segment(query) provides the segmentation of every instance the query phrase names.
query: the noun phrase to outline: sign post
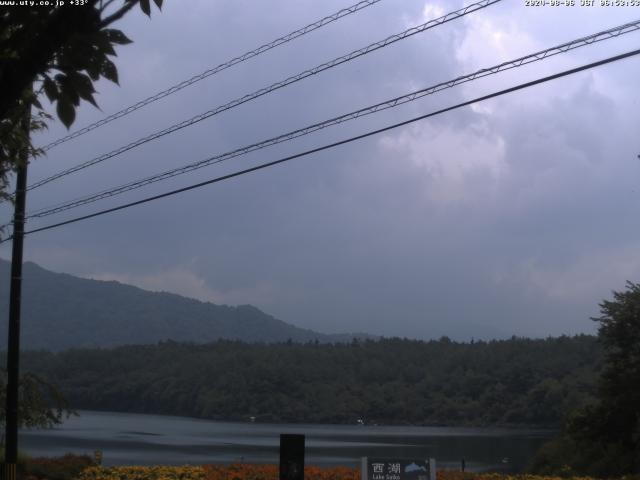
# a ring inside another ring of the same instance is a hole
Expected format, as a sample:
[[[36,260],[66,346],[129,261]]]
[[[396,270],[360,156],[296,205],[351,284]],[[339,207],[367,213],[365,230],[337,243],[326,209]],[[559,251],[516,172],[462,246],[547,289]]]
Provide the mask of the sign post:
[[[363,457],[361,465],[361,480],[436,480],[436,463],[434,458],[424,459],[392,458],[377,458]]]

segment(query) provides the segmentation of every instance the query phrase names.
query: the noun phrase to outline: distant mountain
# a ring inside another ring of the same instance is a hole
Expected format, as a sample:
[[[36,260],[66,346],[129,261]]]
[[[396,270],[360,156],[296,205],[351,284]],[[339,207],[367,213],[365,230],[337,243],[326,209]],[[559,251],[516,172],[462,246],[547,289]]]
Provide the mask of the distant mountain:
[[[27,261],[23,268],[21,343],[22,349],[40,349],[54,351],[79,347],[109,347],[131,344],[152,344],[166,340],[185,342],[205,343],[219,339],[237,339],[249,342],[280,342],[290,340],[297,342],[318,341],[323,343],[349,341],[355,337],[364,338],[368,335],[328,335],[296,327],[275,318],[250,305],[236,306],[217,305],[163,292],[151,292],[113,281],[97,281],[49,271]],[[6,348],[10,262],[0,259],[0,349]]]

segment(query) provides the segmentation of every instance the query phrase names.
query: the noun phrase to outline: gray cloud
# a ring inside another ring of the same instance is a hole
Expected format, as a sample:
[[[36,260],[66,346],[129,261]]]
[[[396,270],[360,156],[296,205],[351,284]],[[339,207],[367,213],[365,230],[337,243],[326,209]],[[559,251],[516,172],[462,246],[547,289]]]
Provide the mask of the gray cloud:
[[[251,303],[288,322],[326,332],[355,331],[426,338],[448,334],[457,338],[517,334],[541,336],[594,330],[588,316],[597,313],[597,302],[640,274],[640,263],[634,259],[640,233],[636,222],[639,198],[637,60],[630,61],[480,104],[369,139],[174,198],[29,237],[26,256],[48,268],[96,278],[110,278],[223,303]],[[29,205],[42,206],[218,153],[418,88],[622,23],[629,12],[622,9],[528,9],[515,2],[505,2],[292,86],[32,193]],[[121,88],[100,84],[100,103],[107,114],[225,59],[344,6],[344,2],[201,2],[171,3],[150,21],[138,13],[123,21],[122,28],[137,42],[120,53]],[[448,3],[387,1],[202,83],[60,148],[33,165],[30,177],[37,179],[360,46],[455,7]],[[407,106],[305,138],[105,202],[106,206],[176,187],[378,127],[513,84],[623,51],[637,40],[637,33],[433,96]],[[84,107],[77,125],[100,118],[100,112]],[[42,142],[64,133],[59,126],[53,126]]]

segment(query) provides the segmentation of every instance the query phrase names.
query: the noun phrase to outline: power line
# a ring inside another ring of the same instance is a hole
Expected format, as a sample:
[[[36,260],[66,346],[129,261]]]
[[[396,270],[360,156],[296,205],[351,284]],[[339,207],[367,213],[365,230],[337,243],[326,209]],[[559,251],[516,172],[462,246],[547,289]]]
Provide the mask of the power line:
[[[216,66],[168,88],[85,127],[45,145],[42,149],[46,151],[127,115],[143,107],[179,91],[204,79],[275,48],[340,19],[377,3],[382,0],[364,0],[343,9],[335,13],[287,34],[272,41]]]
[[[390,45],[394,43],[484,8],[502,0],[482,0],[468,6],[427,22],[419,26],[410,28],[398,34],[393,35],[330,61],[309,69],[251,93],[235,99],[225,104],[134,141],[124,146],[41,180],[29,186],[29,190],[37,188],[55,180],[109,159],[146,143],[197,123],[220,113],[238,106],[296,82]]]
[[[640,29],[640,19],[556,46],[484,69],[404,95],[336,117],[295,130],[260,142],[255,143],[196,162],[93,194],[64,202],[55,206],[45,207],[28,214],[26,218],[41,218],[130,191],[138,188],[215,164],[312,133],[316,131],[401,105],[454,86],[534,62],[584,46],[632,32]]]
[[[476,103],[484,101],[563,77],[634,56],[640,54],[640,49],[632,51],[541,78],[467,101],[398,123],[362,134],[286,157],[202,182],[118,206],[102,210],[97,212],[27,231],[25,234],[31,234],[55,228],[121,210],[167,197],[233,178],[295,159],[343,145],[375,135],[428,118],[432,117]],[[1,243],[8,241],[11,237],[1,241]]]

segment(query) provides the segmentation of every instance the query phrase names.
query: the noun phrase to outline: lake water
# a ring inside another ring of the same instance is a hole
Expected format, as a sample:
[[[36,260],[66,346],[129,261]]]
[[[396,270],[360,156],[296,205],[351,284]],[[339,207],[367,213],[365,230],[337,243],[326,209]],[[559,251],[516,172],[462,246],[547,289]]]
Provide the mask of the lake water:
[[[63,425],[51,430],[24,430],[20,432],[20,449],[34,456],[57,456],[68,452],[93,454],[94,450],[102,450],[104,465],[194,464],[243,462],[250,463],[279,463],[279,434],[294,433],[306,435],[306,464],[359,466],[359,457],[389,457],[436,458],[438,468],[459,468],[461,459],[465,458],[468,471],[518,471],[522,469],[539,446],[553,434],[549,431],[488,428],[410,427],[388,426],[277,424],[219,422],[180,417],[118,413],[80,411],[79,416],[68,419]]]

